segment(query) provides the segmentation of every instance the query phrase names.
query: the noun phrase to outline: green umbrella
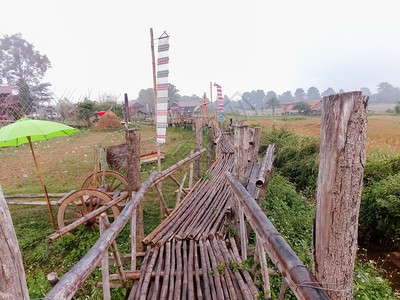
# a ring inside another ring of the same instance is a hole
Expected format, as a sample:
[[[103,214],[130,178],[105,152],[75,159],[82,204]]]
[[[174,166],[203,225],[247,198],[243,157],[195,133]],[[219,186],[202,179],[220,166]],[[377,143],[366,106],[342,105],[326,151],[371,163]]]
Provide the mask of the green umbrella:
[[[69,126],[59,123],[49,121],[37,120],[33,120],[26,118],[21,118],[21,119],[10,125],[0,128],[0,147],[14,146],[18,146],[25,143],[29,143],[35,166],[45,197],[53,229],[56,230],[56,228],[49,201],[46,189],[43,182],[39,168],[32,145],[32,141],[43,140],[47,140],[54,137],[63,136],[69,136],[75,132],[78,132],[79,130]]]

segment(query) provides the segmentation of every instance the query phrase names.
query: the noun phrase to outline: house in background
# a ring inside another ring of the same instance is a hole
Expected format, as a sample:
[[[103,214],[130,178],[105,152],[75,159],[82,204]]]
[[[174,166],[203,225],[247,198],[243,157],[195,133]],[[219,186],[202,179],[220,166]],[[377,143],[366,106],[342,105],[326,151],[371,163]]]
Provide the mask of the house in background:
[[[130,114],[136,116],[146,114],[146,109],[142,103],[137,100],[131,100],[129,104],[129,110]]]
[[[197,112],[197,113],[201,113],[200,109],[203,105],[202,101],[192,100],[178,100],[170,104],[170,110],[172,114],[188,115],[192,115]]]
[[[25,112],[24,107],[26,106],[24,102],[21,97],[12,93],[12,88],[9,86],[0,86],[0,120],[16,120],[23,116]]]

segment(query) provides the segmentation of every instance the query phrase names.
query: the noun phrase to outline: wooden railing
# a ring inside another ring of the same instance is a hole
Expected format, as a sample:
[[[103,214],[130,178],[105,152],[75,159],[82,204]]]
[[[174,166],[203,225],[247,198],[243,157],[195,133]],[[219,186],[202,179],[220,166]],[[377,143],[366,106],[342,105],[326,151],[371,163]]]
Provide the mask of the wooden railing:
[[[240,211],[242,210],[248,222],[256,234],[257,246],[258,247],[264,282],[267,282],[268,270],[266,270],[266,263],[262,261],[265,257],[264,249],[274,264],[278,269],[284,278],[283,283],[288,285],[298,299],[330,299],[325,292],[316,281],[285,240],[279,233],[253,198],[243,186],[230,172],[225,172],[227,180],[235,194]],[[242,239],[242,258],[245,259],[246,254],[243,253],[247,247],[247,239]],[[241,223],[239,228],[245,228],[244,217],[239,217]]]

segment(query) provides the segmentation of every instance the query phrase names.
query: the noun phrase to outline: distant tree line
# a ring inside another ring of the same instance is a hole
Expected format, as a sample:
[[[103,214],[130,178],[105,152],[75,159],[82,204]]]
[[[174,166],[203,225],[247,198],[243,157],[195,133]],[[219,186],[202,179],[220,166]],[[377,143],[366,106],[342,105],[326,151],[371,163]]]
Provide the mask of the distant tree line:
[[[17,93],[30,109],[29,113],[34,112],[43,104],[52,100],[53,96],[49,90],[51,83],[43,81],[45,73],[51,67],[51,63],[47,56],[36,50],[32,44],[23,39],[21,33],[11,35],[4,35],[0,40],[0,85],[9,85],[19,92]],[[232,101],[228,96],[224,95],[224,104],[238,109],[259,111],[265,109],[272,109],[273,114],[280,104],[296,102],[302,102],[306,100],[316,100],[337,93],[344,93],[343,88],[336,92],[331,86],[321,93],[316,87],[312,86],[307,91],[302,88],[295,89],[293,93],[289,90],[279,95],[273,90],[265,91],[261,89],[244,92],[238,101]],[[369,103],[398,103],[400,99],[400,88],[394,86],[388,82],[381,82],[377,87],[376,93],[371,93],[370,88],[364,87],[360,88],[363,94],[370,97]],[[88,102],[91,97],[86,97],[84,102],[81,106],[83,112],[110,106],[119,113],[121,109],[116,105],[118,97],[108,97],[111,95],[102,95],[110,98],[97,100],[102,105],[97,105]],[[202,103],[203,97],[196,95],[180,95],[178,89],[174,84],[170,84],[168,92],[170,105],[179,100],[190,100]],[[139,90],[137,100],[154,113],[154,92],[152,88]],[[58,106],[62,115],[76,110],[71,99],[64,98],[59,100]],[[81,119],[85,119],[86,113],[80,113]],[[305,109],[299,107],[299,111]],[[218,105],[215,100],[214,106]],[[396,111],[400,110],[398,105]]]

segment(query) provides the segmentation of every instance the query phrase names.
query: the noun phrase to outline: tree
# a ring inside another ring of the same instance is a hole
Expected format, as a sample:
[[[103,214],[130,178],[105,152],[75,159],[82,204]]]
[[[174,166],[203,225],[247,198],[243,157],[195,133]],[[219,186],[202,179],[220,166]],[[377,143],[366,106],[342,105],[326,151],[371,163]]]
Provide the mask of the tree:
[[[34,49],[34,46],[22,38],[22,34],[18,33],[13,35],[5,35],[0,40],[0,84],[6,84],[18,89],[20,97],[28,104],[30,108],[38,102],[50,100],[50,95],[49,88],[51,84],[47,82],[42,82],[44,76],[46,72],[51,66],[50,60],[44,55],[40,54],[40,52]]]
[[[87,121],[86,122],[86,126],[90,126],[91,123],[90,118],[95,114],[97,110],[97,106],[95,101],[90,100],[86,98],[85,99],[83,102],[78,103],[78,119]]]
[[[323,97],[332,95],[336,93],[330,86],[328,89],[321,94],[322,96]]]
[[[316,87],[310,87],[307,92],[306,99],[309,100],[316,100],[321,99],[321,95],[319,91]]]
[[[274,97],[278,98],[278,95],[272,90],[270,91],[268,91],[265,97],[266,102],[267,101],[272,98]]]
[[[154,92],[153,88],[149,88],[145,90],[145,89],[140,90],[137,100],[143,104],[144,106],[148,105],[150,111],[153,113],[155,112],[154,97]]]
[[[378,85],[377,92],[373,97],[376,102],[385,103],[394,103],[400,100],[400,89],[394,86],[388,82],[383,82],[379,84]]]
[[[396,114],[400,114],[400,101],[396,104],[395,109]]]
[[[283,94],[279,96],[279,101],[282,103],[288,103],[293,102],[295,98],[293,96],[290,90],[283,93]]]
[[[371,96],[372,93],[371,92],[369,88],[367,87],[364,87],[360,88],[360,89],[362,93],[362,95],[367,96]]]
[[[278,98],[276,97],[274,97],[267,100],[266,105],[267,103],[267,108],[272,108],[272,114],[273,116],[275,112],[275,108],[280,106],[280,102]]]
[[[170,83],[168,87],[168,93],[169,103],[173,103],[181,98],[181,94],[180,96],[179,91],[176,87],[176,86]]]
[[[299,114],[309,114],[311,112],[311,108],[310,105],[304,102],[300,102],[293,106],[292,110],[297,110]]]
[[[305,92],[303,88],[297,88],[294,94],[295,98],[297,101],[301,101],[305,100],[305,96],[306,96]]]

